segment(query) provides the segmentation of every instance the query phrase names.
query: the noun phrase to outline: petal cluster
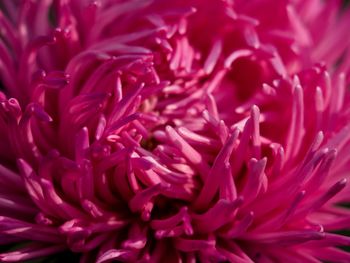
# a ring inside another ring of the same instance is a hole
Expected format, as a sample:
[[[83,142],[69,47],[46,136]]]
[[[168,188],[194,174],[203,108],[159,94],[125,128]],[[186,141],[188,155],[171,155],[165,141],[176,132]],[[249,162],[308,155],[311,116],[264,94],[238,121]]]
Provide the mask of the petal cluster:
[[[114,1],[25,0],[21,1],[3,1],[0,5],[0,244],[0,262],[20,262],[70,251],[78,255],[80,262],[262,262],[350,262],[350,254],[339,247],[350,245],[350,238],[338,232],[350,228],[350,211],[341,205],[349,202],[350,134],[349,90],[350,74],[350,40],[347,36],[350,14],[340,1],[302,0],[205,0],[176,1],[148,0]]]

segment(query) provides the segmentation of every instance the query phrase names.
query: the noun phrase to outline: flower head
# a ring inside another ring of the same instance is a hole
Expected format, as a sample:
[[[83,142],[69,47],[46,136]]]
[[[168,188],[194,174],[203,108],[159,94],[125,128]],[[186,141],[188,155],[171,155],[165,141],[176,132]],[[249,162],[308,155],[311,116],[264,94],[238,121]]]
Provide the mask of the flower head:
[[[349,201],[347,184],[349,164],[350,128],[349,95],[348,91],[350,58],[348,51],[350,40],[346,38],[350,14],[339,1],[303,0],[278,1],[266,0],[175,1],[147,0],[117,1],[4,1],[0,5],[0,77],[2,84],[0,100],[0,244],[11,248],[0,254],[0,262],[20,262],[69,250],[79,254],[80,262],[183,262],[295,262],[350,262],[350,254],[337,247],[350,244],[350,238],[334,232],[350,227],[350,211],[338,205]]]

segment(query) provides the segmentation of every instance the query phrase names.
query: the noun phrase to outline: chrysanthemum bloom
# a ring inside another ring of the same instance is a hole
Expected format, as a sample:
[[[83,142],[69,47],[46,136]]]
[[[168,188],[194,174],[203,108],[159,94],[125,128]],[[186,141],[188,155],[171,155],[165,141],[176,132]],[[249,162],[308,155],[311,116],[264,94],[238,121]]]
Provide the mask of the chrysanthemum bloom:
[[[91,2],[87,0],[2,0],[0,4],[0,75],[2,86],[0,97],[0,243],[5,249],[0,255],[0,262],[19,262],[69,251],[79,255],[80,262],[263,262],[350,262],[350,254],[338,247],[350,245],[350,239],[336,232],[350,228],[350,211],[339,204],[349,202],[350,189],[346,186],[350,168],[350,130],[349,93],[346,88],[350,81],[350,67],[349,36],[350,12],[343,8],[340,1],[304,0],[225,0],[130,1],[104,0]]]

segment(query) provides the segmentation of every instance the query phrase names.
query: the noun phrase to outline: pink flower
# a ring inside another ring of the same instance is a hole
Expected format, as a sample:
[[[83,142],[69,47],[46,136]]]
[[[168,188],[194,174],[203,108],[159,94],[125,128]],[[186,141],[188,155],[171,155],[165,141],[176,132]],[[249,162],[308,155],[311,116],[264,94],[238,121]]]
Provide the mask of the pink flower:
[[[349,202],[348,171],[350,167],[350,117],[349,106],[350,60],[348,31],[350,12],[342,7],[341,1],[304,0],[168,1],[157,0],[103,1],[7,0],[0,3],[0,78],[2,85],[0,96],[0,244],[8,249],[0,254],[0,262],[19,262],[69,251],[79,254],[80,262],[224,262],[350,262],[350,254],[338,247],[350,245],[350,238],[334,232],[350,228],[350,210],[339,205]]]

